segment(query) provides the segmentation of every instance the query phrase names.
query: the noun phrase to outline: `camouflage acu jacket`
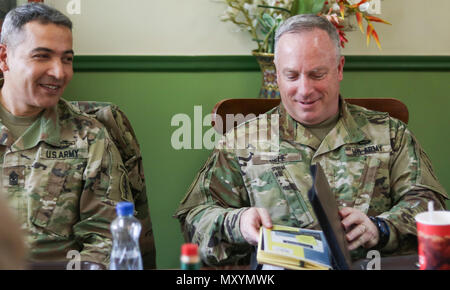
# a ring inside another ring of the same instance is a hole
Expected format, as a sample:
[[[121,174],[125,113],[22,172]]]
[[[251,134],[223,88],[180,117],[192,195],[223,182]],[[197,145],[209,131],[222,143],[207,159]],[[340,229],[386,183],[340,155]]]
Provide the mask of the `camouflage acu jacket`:
[[[8,133],[8,129],[0,123],[0,157],[2,169],[2,195],[6,196],[10,205],[16,212],[20,221],[27,232],[27,241],[30,251],[30,261],[46,260],[67,261],[67,255],[70,250],[80,251],[82,261],[91,261],[108,265],[111,246],[110,222],[115,218],[115,203],[122,200],[133,201],[127,178],[126,172],[118,151],[105,128],[100,122],[79,112],[65,101],[61,99],[57,106],[44,110],[41,115],[22,136],[15,140]]]
[[[115,104],[103,102],[75,101],[70,103],[82,112],[97,119],[105,126],[118,150],[128,174],[128,179],[135,207],[135,216],[141,224],[142,228],[139,240],[144,269],[156,269],[156,250],[154,241],[154,237],[148,201],[142,157],[139,143],[130,122],[123,111],[121,111]]]
[[[387,113],[374,112],[358,106],[347,104],[341,100],[340,117],[337,124],[321,142],[304,127],[289,116],[282,105],[264,115],[240,125],[225,135],[199,173],[176,212],[186,239],[199,244],[203,261],[207,264],[217,264],[234,263],[252,251],[241,235],[239,227],[241,213],[249,207],[263,207],[268,209],[274,224],[308,228],[319,228],[318,222],[307,197],[307,193],[312,184],[310,164],[320,163],[334,192],[339,207],[355,207],[370,216],[379,216],[387,219],[392,235],[383,252],[403,253],[416,248],[416,231],[414,217],[417,213],[426,210],[428,200],[434,200],[438,209],[445,206],[446,193],[434,175],[428,158],[413,135],[402,121],[389,117]],[[353,258],[362,258],[365,254],[361,248],[352,252]]]

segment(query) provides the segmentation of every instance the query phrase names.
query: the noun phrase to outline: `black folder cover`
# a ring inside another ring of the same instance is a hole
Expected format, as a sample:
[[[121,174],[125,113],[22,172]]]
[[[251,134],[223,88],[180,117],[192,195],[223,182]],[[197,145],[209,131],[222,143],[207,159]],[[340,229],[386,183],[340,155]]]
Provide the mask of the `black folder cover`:
[[[308,197],[320,224],[328,243],[334,264],[336,269],[341,270],[345,270],[350,269],[351,263],[351,257],[349,252],[344,230],[341,224],[341,219],[338,211],[339,211],[333,192],[332,192],[323,170],[319,163],[311,166],[311,170],[313,181],[312,186],[308,193]]]

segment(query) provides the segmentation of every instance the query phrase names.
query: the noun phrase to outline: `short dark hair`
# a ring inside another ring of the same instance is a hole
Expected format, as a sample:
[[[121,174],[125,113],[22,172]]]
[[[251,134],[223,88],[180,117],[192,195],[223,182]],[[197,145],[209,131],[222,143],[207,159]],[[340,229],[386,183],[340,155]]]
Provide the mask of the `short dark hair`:
[[[28,3],[17,7],[8,12],[3,23],[1,33],[0,43],[11,46],[15,44],[12,42],[12,38],[16,35],[20,33],[24,25],[33,21],[37,21],[42,24],[46,24],[50,23],[64,26],[72,30],[72,23],[69,18],[59,11],[42,3]]]

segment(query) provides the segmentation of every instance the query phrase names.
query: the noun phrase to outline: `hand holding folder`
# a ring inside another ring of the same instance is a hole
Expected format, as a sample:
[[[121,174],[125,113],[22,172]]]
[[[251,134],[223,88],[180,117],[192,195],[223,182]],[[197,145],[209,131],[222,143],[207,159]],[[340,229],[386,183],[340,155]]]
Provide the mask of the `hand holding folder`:
[[[290,269],[349,269],[351,265],[351,257],[349,251],[344,229],[342,225],[338,207],[331,189],[321,166],[319,164],[310,166],[313,179],[313,183],[308,195],[312,206],[320,224],[322,231],[303,229],[274,225],[272,229],[261,228],[257,254],[257,259],[259,263],[265,263],[279,266]]]
[[[330,187],[322,168],[319,163],[311,166],[311,171],[313,179],[313,184],[308,194],[308,198],[309,198],[320,225],[328,242],[332,259],[334,264],[334,268],[343,270],[345,269],[349,269],[351,264],[351,257],[349,251],[344,229],[341,224],[341,218],[339,214],[339,210],[333,193]]]

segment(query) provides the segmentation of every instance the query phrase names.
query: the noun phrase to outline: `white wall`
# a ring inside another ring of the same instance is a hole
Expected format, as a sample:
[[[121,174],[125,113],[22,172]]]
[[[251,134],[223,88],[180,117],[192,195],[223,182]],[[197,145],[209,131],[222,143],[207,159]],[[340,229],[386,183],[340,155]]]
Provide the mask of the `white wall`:
[[[64,12],[74,21],[75,52],[80,55],[248,55],[255,46],[247,32],[236,32],[237,27],[233,23],[219,21],[219,17],[226,8],[225,4],[209,0],[45,0],[46,3],[55,7]],[[348,33],[349,42],[344,50],[345,55],[450,55],[450,16],[450,0],[383,0],[381,17],[394,24],[390,26],[376,23],[375,27],[379,35],[383,49],[379,51],[373,40],[369,48],[366,47],[365,37],[359,30]],[[80,14],[68,14],[67,4],[80,2]]]

